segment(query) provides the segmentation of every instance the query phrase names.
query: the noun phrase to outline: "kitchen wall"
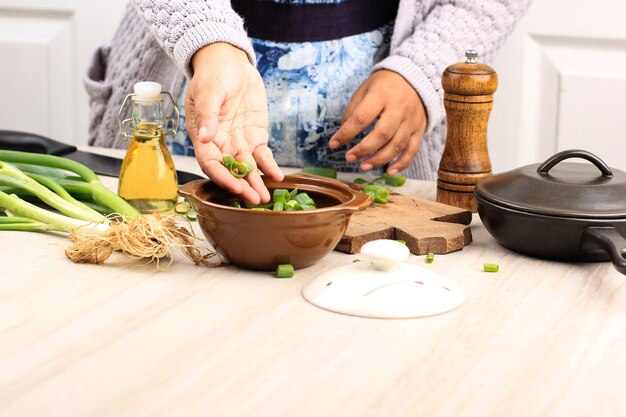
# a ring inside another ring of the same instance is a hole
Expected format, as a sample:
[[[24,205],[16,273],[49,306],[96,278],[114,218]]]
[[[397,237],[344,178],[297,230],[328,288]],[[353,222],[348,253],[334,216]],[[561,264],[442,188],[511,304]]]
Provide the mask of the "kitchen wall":
[[[626,96],[626,2],[622,0],[536,0],[518,28],[499,53],[493,65],[500,77],[489,128],[489,145],[494,171],[501,171],[527,163],[542,161],[559,149],[582,148],[595,152],[613,166],[626,170],[624,127],[626,122],[626,111],[621,99]],[[85,144],[87,127],[87,100],[81,80],[93,50],[111,38],[123,11],[126,0],[0,0],[0,128],[32,131],[75,144]]]
[[[82,85],[82,78],[94,49],[110,40],[121,18],[127,0],[0,0],[0,129],[10,129],[31,131],[73,144],[85,144],[86,139],[88,111],[87,96]]]

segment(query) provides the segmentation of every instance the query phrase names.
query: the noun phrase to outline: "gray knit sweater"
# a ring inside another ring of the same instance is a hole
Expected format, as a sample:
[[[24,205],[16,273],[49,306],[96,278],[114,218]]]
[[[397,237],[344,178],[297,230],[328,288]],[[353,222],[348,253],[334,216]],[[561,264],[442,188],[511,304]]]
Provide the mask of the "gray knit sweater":
[[[117,113],[125,95],[132,91],[133,83],[143,80],[158,81],[175,96],[179,92],[184,76],[192,77],[191,59],[195,52],[205,45],[216,42],[226,42],[238,47],[247,53],[251,63],[255,64],[255,55],[244,28],[244,21],[232,10],[229,0],[133,0],[128,6],[124,18],[111,43],[97,50],[84,82],[90,97],[91,113],[89,131],[89,145],[124,148],[127,144],[120,136],[117,126]],[[416,89],[424,104],[429,120],[419,153],[411,166],[402,173],[411,178],[434,179],[442,152],[445,139],[445,126],[441,74],[448,65],[461,61],[466,49],[478,49],[483,62],[488,62],[532,0],[401,0],[394,27],[390,55],[375,66],[373,70],[386,69],[399,73]]]

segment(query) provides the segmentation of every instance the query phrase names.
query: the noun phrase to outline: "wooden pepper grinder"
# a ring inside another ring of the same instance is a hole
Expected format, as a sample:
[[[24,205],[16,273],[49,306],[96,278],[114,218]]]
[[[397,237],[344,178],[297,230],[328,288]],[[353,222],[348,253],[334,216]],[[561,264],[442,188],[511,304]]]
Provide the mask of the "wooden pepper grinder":
[[[445,146],[438,172],[437,202],[459,207],[476,212],[477,204],[473,193],[475,186],[479,181],[493,173],[487,147],[487,127],[489,115],[493,105],[493,94],[497,88],[498,80],[496,72],[489,66],[477,62],[478,52],[469,49],[465,55],[467,59],[464,63],[460,63],[449,66],[442,75],[442,86],[444,90],[444,103],[447,119],[447,134]]]

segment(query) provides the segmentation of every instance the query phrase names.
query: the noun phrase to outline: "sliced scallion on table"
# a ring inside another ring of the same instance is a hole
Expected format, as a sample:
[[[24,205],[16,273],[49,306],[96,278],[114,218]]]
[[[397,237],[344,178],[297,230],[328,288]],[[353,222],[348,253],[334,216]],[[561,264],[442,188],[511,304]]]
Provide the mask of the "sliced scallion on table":
[[[483,268],[485,272],[498,272],[499,270],[499,265],[496,263],[484,263]]]
[[[433,252],[429,252],[426,257],[426,263],[430,263],[429,264],[434,262],[434,258],[435,256]]]
[[[290,264],[279,264],[276,269],[276,270],[275,274],[277,278],[292,278],[294,274],[294,267]]]

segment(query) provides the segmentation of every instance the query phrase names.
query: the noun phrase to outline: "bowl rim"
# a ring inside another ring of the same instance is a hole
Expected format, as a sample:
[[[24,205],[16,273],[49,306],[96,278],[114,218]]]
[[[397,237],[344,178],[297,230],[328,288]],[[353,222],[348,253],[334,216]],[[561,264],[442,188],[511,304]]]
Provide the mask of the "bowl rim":
[[[265,183],[269,182],[271,183],[282,184],[284,181],[311,180],[319,181],[323,184],[331,184],[352,195],[347,201],[336,205],[308,210],[275,211],[271,210],[253,210],[246,208],[239,208],[216,203],[208,200],[198,198],[196,194],[199,189],[208,183],[212,183],[211,179],[204,179],[192,181],[183,185],[179,189],[179,194],[185,198],[190,199],[201,205],[228,212],[229,211],[238,213],[247,212],[254,215],[269,216],[296,216],[309,215],[313,213],[322,213],[342,211],[350,212],[354,212],[362,210],[368,207],[372,204],[372,198],[367,194],[355,189],[351,188],[348,184],[336,179],[321,176],[313,174],[301,173],[285,175],[283,181],[279,182],[275,181],[268,177],[263,175],[261,177]],[[323,188],[323,186],[311,183],[302,185],[304,190],[307,185]],[[196,209],[196,216],[203,217]],[[268,186],[269,189],[274,189],[279,187]],[[333,197],[330,193],[326,195]]]

